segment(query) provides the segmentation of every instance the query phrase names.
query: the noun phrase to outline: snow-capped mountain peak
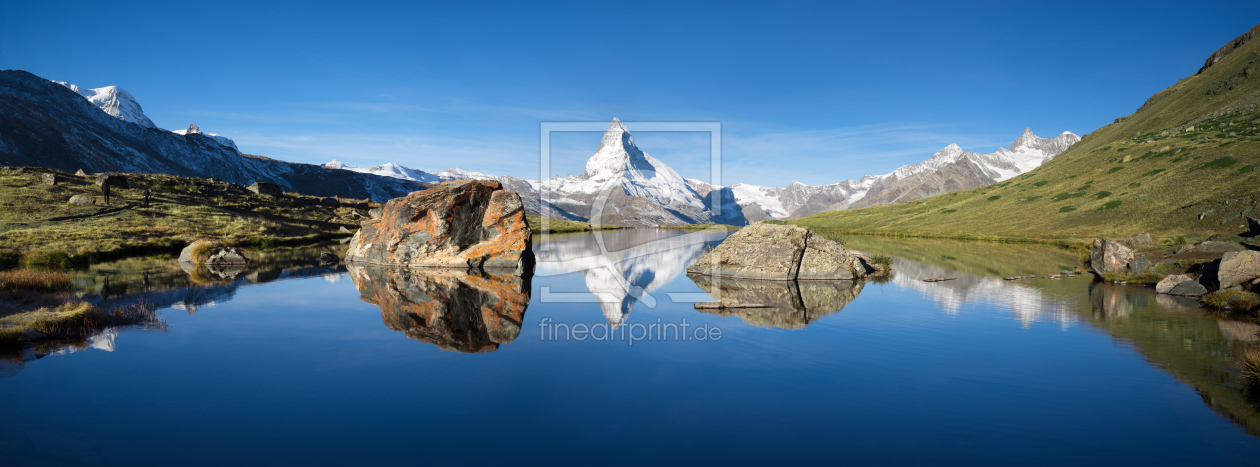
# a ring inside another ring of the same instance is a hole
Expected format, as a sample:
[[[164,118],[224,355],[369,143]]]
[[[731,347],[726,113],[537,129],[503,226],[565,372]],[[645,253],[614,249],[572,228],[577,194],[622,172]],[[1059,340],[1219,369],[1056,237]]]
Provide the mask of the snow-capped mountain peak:
[[[192,135],[202,135],[208,137],[222,145],[230,148],[235,151],[239,152],[238,148],[232,139],[213,133],[202,132],[198,126],[194,124],[190,124],[188,128],[183,130],[174,130],[173,133],[183,136]]]
[[[634,172],[655,171],[654,166],[648,160],[648,156],[636,146],[633,138],[629,131],[618,119],[614,118],[606,131],[596,152],[587,162],[583,176],[589,179],[606,180],[626,172]]]
[[[82,96],[94,105],[100,108],[108,114],[124,121],[131,122],[147,128],[155,128],[154,123],[144,114],[140,105],[130,93],[117,86],[109,86],[91,89],[85,89],[69,83],[60,81],[52,81],[55,83],[61,85]]]

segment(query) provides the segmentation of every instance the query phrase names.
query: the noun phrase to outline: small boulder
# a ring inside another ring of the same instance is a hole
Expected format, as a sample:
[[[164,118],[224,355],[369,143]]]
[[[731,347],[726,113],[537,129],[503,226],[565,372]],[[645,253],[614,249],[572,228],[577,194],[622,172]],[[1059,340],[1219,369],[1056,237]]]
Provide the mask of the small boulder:
[[[1169,295],[1186,296],[1201,296],[1207,294],[1207,289],[1197,281],[1185,281],[1172,288],[1168,293]]]
[[[378,219],[382,216],[383,212],[383,208],[373,208],[368,211],[369,218],[374,219]]]
[[[70,198],[68,202],[72,204],[83,206],[91,205],[95,204],[95,198],[91,196],[83,195],[75,195]]]
[[[344,226],[342,226],[339,228],[339,232],[341,233],[352,234],[353,232],[348,229]]]
[[[1148,233],[1143,233],[1134,235],[1122,241],[1121,244],[1127,247],[1132,248],[1142,245],[1148,245],[1153,244],[1153,237]]]
[[[85,177],[89,175],[84,171],[85,170],[80,169],[75,173],[76,176]]]
[[[848,280],[866,276],[866,268],[856,256],[850,253],[840,244],[797,226],[769,224],[758,222],[743,228],[728,237],[717,247],[701,256],[686,269],[690,274],[719,275],[724,277],[767,280],[836,279]]]
[[[1150,265],[1149,260],[1145,257],[1136,257],[1133,261],[1129,262],[1127,266],[1130,271],[1134,274],[1142,274]]]
[[[250,262],[240,249],[229,247],[218,247],[210,256],[204,264],[211,265],[234,264],[246,264]]]
[[[1090,264],[1093,269],[1100,274],[1104,273],[1119,272],[1125,271],[1129,263],[1134,260],[1135,256],[1132,250],[1118,242],[1111,241],[1103,238],[1096,238],[1093,243],[1090,255]]]
[[[266,182],[256,182],[248,186],[247,189],[252,192],[257,194],[275,196],[283,196],[283,190],[277,185]]]
[[[1217,274],[1220,289],[1225,289],[1249,282],[1260,277],[1260,251],[1248,250],[1242,251],[1226,252],[1222,257]]]
[[[337,255],[329,251],[322,251],[318,257],[318,262],[322,264],[328,264],[337,263],[340,259]]]
[[[1178,285],[1184,282],[1191,281],[1193,280],[1189,277],[1184,275],[1168,275],[1155,285],[1156,293],[1167,294]]]
[[[179,262],[194,264],[200,262],[195,252],[201,251],[201,253],[207,259],[199,263],[210,265],[233,264],[246,264],[251,261],[244,255],[242,251],[236,248],[223,246],[220,242],[214,241],[199,240],[193,242],[183,249],[178,259]]]
[[[66,180],[65,177],[60,174],[54,173],[41,173],[41,183],[44,185],[56,185]]]
[[[337,207],[341,204],[337,198],[328,197],[330,198],[319,198],[319,204],[323,206],[333,207]]]

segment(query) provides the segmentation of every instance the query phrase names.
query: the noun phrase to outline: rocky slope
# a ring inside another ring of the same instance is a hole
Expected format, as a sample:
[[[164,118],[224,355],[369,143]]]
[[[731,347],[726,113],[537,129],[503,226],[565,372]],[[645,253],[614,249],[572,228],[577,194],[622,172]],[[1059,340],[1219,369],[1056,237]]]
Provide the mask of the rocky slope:
[[[314,165],[284,162],[263,157],[241,154],[230,140],[203,133],[193,127],[178,133],[155,128],[129,93],[115,86],[88,90],[52,82],[24,71],[0,70],[0,164],[8,166],[40,166],[72,173],[78,171],[147,173],[218,179],[245,185],[260,181],[274,182],[285,190],[320,196],[367,198],[383,201],[420,189],[423,185],[414,181],[329,169]]]

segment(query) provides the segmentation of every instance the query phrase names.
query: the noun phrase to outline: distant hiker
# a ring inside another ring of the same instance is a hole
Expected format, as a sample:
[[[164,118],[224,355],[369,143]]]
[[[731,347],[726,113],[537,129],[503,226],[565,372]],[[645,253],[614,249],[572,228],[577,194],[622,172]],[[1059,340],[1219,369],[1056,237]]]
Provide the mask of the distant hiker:
[[[152,196],[152,192],[151,188],[146,188],[143,194],[143,208],[150,208],[150,200]]]
[[[110,185],[107,181],[101,185],[102,194],[106,205],[110,205]]]

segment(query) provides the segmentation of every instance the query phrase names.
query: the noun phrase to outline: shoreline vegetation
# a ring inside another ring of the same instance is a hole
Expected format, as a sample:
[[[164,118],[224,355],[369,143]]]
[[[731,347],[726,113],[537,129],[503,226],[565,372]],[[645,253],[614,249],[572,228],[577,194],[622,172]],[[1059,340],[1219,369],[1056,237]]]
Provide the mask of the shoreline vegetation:
[[[118,173],[95,175],[74,175],[37,167],[8,167],[0,170],[0,267],[24,266],[63,269],[81,267],[91,263],[137,256],[174,255],[196,238],[214,238],[228,245],[258,250],[303,245],[350,236],[371,209],[381,205],[368,200],[328,198],[285,193],[276,196],[256,193],[242,186],[217,180],[161,175]],[[106,205],[99,180],[107,175],[111,201]],[[144,203],[143,194],[148,188],[153,195],[147,207]]]
[[[70,293],[71,283],[69,275],[65,273],[18,268],[0,272],[0,349],[11,350],[41,341],[53,339],[84,339],[96,332],[110,327],[129,326],[141,326],[147,329],[165,329],[165,321],[158,316],[154,307],[144,303],[116,307],[107,310],[77,299]]]

